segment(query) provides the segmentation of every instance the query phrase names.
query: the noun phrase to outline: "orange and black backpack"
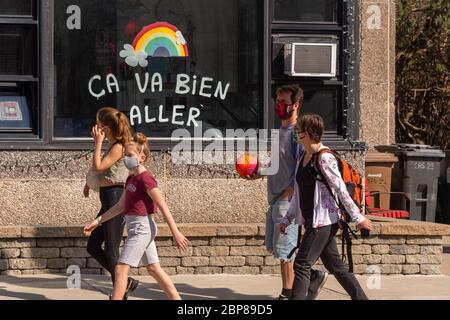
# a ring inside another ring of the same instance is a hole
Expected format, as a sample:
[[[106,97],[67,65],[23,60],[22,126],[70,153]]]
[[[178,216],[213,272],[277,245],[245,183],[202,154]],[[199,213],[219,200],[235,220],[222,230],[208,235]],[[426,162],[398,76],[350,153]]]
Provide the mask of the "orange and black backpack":
[[[346,255],[344,254],[345,244],[347,245],[347,255],[349,268],[349,272],[353,272],[353,264],[351,247],[352,243],[350,235],[351,234],[357,239],[355,232],[350,227],[348,224],[352,220],[350,215],[334,194],[325,177],[321,169],[320,162],[321,156],[326,153],[330,153],[336,158],[339,171],[346,186],[349,194],[357,206],[357,207],[361,209],[363,205],[362,201],[363,197],[363,180],[359,172],[351,166],[348,162],[343,159],[333,150],[326,148],[316,153],[313,157],[314,161],[315,170],[320,178],[318,180],[324,184],[336,202],[342,214],[342,218],[340,224],[342,231],[342,260],[345,261]]]
[[[351,166],[348,162],[343,159],[334,151],[330,149],[326,148],[318,152],[314,156],[314,163],[318,174],[321,178],[320,181],[324,183],[333,197],[333,193],[322,172],[320,169],[320,160],[322,155],[326,153],[330,153],[336,158],[338,166],[339,171],[346,186],[349,194],[352,198],[358,208],[362,208],[363,190],[363,180],[359,172]],[[347,222],[351,221],[350,217],[343,206],[339,204],[338,199],[334,199],[338,202],[339,206],[345,215]]]

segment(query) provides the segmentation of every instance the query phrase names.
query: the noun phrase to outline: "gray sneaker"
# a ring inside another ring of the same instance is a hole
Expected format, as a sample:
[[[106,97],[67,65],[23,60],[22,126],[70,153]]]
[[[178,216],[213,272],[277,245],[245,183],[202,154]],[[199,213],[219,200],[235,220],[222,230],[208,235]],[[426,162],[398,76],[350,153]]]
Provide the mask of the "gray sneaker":
[[[311,280],[310,285],[306,299],[307,300],[315,300],[326,282],[329,275],[327,272],[324,272],[316,270],[314,273],[314,277]]]

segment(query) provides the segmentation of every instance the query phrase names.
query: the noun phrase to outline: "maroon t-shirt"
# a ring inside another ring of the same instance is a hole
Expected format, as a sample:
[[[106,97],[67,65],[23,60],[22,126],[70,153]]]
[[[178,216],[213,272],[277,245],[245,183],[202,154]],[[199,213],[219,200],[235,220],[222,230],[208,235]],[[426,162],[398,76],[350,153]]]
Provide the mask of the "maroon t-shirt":
[[[156,206],[151,198],[147,193],[147,189],[152,189],[157,187],[157,183],[154,177],[148,171],[144,171],[144,172],[135,176],[131,174],[127,179],[125,185],[125,204],[124,215],[130,215],[145,216],[156,213]]]

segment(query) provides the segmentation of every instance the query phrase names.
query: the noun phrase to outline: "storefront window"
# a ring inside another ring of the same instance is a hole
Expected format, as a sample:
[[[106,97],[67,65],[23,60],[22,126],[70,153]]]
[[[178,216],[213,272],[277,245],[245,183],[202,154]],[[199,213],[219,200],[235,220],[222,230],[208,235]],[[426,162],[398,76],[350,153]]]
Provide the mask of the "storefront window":
[[[1,0],[0,5],[0,128],[1,138],[14,135],[18,133],[37,136],[39,112],[39,106],[38,91],[39,85],[38,62],[38,18],[32,14],[37,1],[25,0],[17,1]]]
[[[338,0],[274,0],[274,21],[293,22],[300,22],[307,23],[311,22],[332,23],[337,23],[338,11]]]
[[[183,128],[193,131],[201,126],[203,131],[216,128],[217,136],[224,135],[227,128],[257,128],[262,121],[262,102],[260,98],[263,87],[260,70],[262,66],[260,43],[262,30],[260,26],[261,4],[259,0],[192,0],[188,1],[172,0],[127,0],[107,1],[55,0],[54,49],[55,84],[54,137],[88,137],[98,109],[105,106],[113,106],[126,112],[136,130],[146,133],[152,138],[170,138],[174,129]]]

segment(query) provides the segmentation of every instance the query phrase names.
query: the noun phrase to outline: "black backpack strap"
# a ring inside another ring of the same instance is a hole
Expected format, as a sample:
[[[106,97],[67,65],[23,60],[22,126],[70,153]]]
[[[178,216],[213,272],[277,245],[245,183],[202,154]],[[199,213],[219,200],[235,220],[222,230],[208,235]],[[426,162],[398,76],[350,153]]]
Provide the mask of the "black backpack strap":
[[[348,260],[349,272],[353,273],[353,269],[352,248],[352,240],[350,236],[350,232],[357,240],[357,237],[353,230],[351,230],[351,229],[347,222],[343,221],[340,222],[343,224],[342,233],[342,261],[345,262]],[[347,254],[345,254],[345,246],[347,250]]]

